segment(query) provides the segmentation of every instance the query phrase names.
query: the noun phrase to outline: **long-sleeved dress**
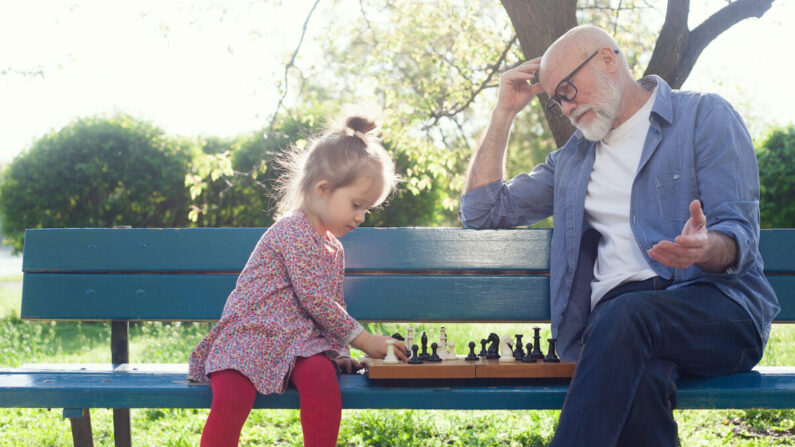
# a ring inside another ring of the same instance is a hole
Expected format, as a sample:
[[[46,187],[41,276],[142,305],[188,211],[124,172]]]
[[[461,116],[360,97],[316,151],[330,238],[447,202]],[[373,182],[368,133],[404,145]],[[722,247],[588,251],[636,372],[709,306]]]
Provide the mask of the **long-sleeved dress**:
[[[364,328],[346,312],[343,293],[344,255],[342,244],[331,234],[321,235],[301,212],[279,220],[263,234],[238,278],[235,288],[228,297],[220,320],[198,345],[190,355],[188,381],[209,382],[209,373],[227,369],[234,369],[244,374],[261,394],[283,393],[289,381],[290,373],[297,357],[307,357],[324,352],[331,358],[350,355],[348,345]]]

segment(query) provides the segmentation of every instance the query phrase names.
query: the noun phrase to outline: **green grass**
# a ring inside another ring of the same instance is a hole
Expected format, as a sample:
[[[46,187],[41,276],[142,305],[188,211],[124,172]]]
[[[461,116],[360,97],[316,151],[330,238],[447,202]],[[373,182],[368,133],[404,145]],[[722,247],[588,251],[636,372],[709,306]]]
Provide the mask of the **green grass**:
[[[339,446],[546,446],[554,432],[559,411],[343,410]],[[0,280],[0,368],[16,367],[26,363],[75,362],[109,362],[110,326],[106,323],[52,322],[20,321],[19,316],[20,289]],[[795,410],[682,410],[675,413],[683,446],[766,446],[795,445]],[[133,362],[185,363],[192,349],[211,327],[209,323],[146,323],[131,325],[130,357]],[[197,446],[208,409],[134,409],[132,413],[132,435],[135,446]],[[0,409],[0,447],[25,445],[72,446],[70,423],[62,417],[60,409]],[[299,414],[297,410],[254,410],[244,426],[240,446],[301,446],[302,442]],[[466,353],[465,344],[470,340],[478,340],[493,331],[502,334],[531,333],[528,325],[456,324],[447,326],[448,339],[455,342],[458,354]],[[762,365],[795,365],[795,326],[775,325]],[[91,412],[95,446],[113,446],[112,411],[97,408]],[[405,331],[405,325],[379,324],[370,326],[371,330],[386,334]],[[425,329],[433,339],[438,336],[438,325],[417,325],[418,334]],[[543,334],[548,334],[548,325],[543,325]]]

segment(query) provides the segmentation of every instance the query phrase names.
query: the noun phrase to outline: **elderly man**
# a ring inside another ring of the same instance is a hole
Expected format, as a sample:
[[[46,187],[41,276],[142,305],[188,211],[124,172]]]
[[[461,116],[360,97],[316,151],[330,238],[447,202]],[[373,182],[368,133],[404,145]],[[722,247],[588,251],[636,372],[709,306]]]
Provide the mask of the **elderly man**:
[[[552,331],[564,359],[578,361],[552,446],[676,446],[677,428],[672,412],[676,405],[676,380],[679,374],[716,375],[750,370],[761,358],[773,318],[779,310],[777,299],[765,277],[759,250],[758,169],[751,141],[742,119],[725,100],[715,95],[675,91],[657,75],[635,81],[615,40],[598,27],[584,26],[572,29],[549,47],[545,54],[502,74],[498,101],[482,143],[471,161],[460,214],[464,226],[472,228],[499,228],[529,225],[552,214],[554,221],[550,275]],[[548,110],[568,117],[578,129],[568,142],[530,172],[503,183],[506,146],[514,117],[540,92],[549,94]]]

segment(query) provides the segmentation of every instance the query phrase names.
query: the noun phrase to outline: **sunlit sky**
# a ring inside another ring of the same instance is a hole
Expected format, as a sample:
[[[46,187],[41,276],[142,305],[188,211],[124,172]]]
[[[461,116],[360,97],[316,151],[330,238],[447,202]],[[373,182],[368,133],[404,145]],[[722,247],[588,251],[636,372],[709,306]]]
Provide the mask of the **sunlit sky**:
[[[264,128],[277,103],[284,64],[297,44],[305,17],[314,2],[310,0],[261,1],[244,0],[164,1],[71,0],[28,1],[0,0],[0,70],[11,69],[7,75],[0,75],[0,165],[8,162],[42,136],[79,117],[123,112],[151,122],[173,135],[201,135],[230,136]],[[720,36],[704,52],[683,88],[717,92],[730,100],[751,125],[752,134],[758,137],[766,123],[783,124],[795,121],[795,93],[791,80],[795,66],[792,55],[795,47],[795,1],[777,0],[763,18],[745,20]],[[312,19],[298,64],[317,54],[313,24],[325,20],[332,4],[325,0]],[[691,27],[724,4],[725,0],[694,0],[691,9]],[[359,2],[350,0],[336,3],[335,14],[348,7],[350,14],[359,14]],[[16,72],[41,70],[43,75],[21,76]]]

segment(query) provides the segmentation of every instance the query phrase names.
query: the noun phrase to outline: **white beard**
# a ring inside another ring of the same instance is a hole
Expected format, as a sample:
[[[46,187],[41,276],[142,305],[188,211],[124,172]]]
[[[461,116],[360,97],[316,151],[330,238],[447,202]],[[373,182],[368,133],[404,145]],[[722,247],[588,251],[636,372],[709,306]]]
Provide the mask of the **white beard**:
[[[620,102],[621,98],[621,92],[610,78],[602,73],[598,69],[594,69],[599,84],[603,85],[603,89],[595,96],[595,104],[591,105],[582,105],[573,110],[569,117],[570,121],[580,130],[585,138],[591,141],[602,141],[612,129]],[[583,123],[579,125],[575,123],[575,119],[591,110],[595,115],[589,124]]]

